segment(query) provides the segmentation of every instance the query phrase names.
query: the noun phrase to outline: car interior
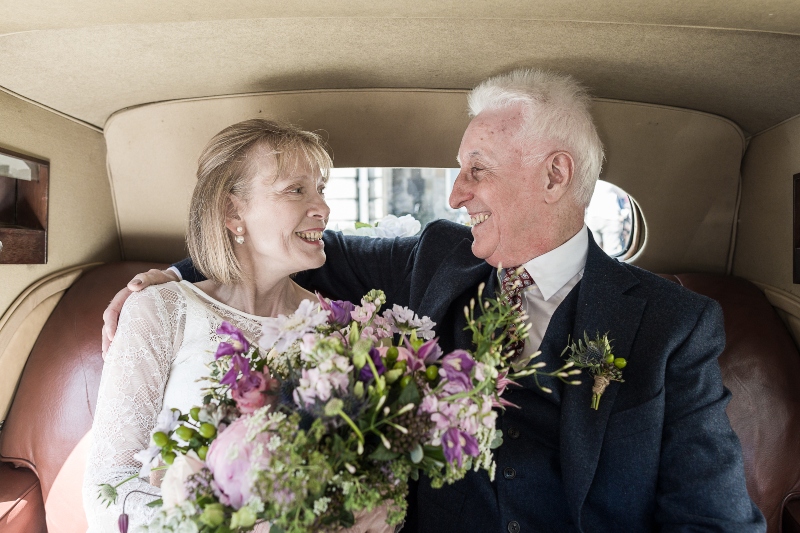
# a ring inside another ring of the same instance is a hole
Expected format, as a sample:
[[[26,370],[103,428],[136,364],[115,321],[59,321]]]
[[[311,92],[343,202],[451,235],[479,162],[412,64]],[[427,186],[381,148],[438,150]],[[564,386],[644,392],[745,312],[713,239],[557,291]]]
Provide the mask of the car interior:
[[[225,126],[254,117],[282,119],[324,136],[338,169],[365,169],[334,174],[354,191],[332,203],[334,220],[369,222],[383,214],[420,214],[420,202],[392,208],[392,187],[406,195],[411,179],[445,214],[449,172],[404,174],[402,169],[453,169],[462,135],[469,121],[466,93],[485,78],[525,66],[570,74],[591,90],[594,117],[607,154],[600,179],[619,188],[628,218],[624,232],[625,249],[612,255],[719,301],[724,311],[727,345],[719,360],[725,385],[733,392],[727,415],[742,444],[748,492],[766,517],[769,532],[800,532],[800,212],[796,211],[800,165],[800,4],[791,0],[676,2],[541,0],[480,1],[244,0],[237,2],[189,1],[3,0],[0,21],[0,483],[0,532],[85,532],[80,486],[103,362],[101,354],[102,313],[113,296],[136,274],[186,258],[185,232],[198,155],[208,140]]]

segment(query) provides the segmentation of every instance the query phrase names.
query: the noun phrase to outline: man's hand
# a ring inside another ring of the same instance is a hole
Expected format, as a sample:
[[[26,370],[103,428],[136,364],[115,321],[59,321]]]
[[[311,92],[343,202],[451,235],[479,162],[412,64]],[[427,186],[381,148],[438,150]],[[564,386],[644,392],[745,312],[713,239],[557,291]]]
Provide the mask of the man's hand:
[[[126,288],[123,289],[116,294],[103,314],[102,353],[104,358],[116,332],[119,316],[124,303],[133,292],[137,292],[151,285],[156,285],[166,283],[170,281],[180,281],[174,272],[167,270],[163,270],[152,269],[145,273],[138,274],[128,283]]]

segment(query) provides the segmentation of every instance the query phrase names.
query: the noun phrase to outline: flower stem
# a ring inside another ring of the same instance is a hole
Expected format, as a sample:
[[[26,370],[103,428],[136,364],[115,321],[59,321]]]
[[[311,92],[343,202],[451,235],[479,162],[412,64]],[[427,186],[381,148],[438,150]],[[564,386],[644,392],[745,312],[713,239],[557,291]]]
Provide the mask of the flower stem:
[[[358,437],[361,443],[363,444],[365,440],[363,434],[354,422],[344,411],[340,409],[338,413],[354,431]]]
[[[135,478],[140,474],[136,473],[121,481],[117,484],[113,486],[114,488],[115,489]]]

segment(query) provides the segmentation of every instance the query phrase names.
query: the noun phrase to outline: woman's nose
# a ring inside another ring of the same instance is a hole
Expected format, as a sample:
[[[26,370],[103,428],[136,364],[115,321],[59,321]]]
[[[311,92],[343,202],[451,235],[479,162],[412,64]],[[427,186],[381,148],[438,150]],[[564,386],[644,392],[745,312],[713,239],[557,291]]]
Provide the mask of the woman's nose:
[[[310,208],[309,207],[308,216],[320,219],[326,222],[329,218],[330,214],[330,209],[325,200],[323,195],[317,192]]]

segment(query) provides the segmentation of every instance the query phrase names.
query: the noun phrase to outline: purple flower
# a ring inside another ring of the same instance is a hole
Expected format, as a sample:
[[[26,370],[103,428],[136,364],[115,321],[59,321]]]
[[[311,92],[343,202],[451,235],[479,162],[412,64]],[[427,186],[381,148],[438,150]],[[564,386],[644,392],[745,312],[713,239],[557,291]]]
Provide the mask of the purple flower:
[[[443,372],[445,378],[448,382],[446,387],[450,393],[460,392],[473,389],[473,385],[471,377],[471,372],[476,363],[466,351],[462,350],[456,350],[442,358],[442,367],[440,370],[440,376]]]
[[[437,342],[437,339],[432,339],[422,344],[418,350],[414,350],[413,347],[408,340],[404,338],[406,346],[398,348],[399,354],[397,359],[406,361],[408,370],[412,372],[419,371],[424,371],[426,367],[438,360],[442,356],[442,351]]]
[[[224,320],[216,332],[219,335],[229,335],[228,342],[221,342],[218,347],[217,351],[215,355],[216,360],[223,356],[244,353],[248,351],[251,346],[240,330],[228,322]]]
[[[348,325],[351,319],[351,312],[355,309],[355,305],[349,301],[333,300],[329,300],[316,293],[322,309],[328,311],[330,321],[334,324],[342,327]]]
[[[233,391],[237,388],[237,379],[240,371],[245,379],[250,376],[249,361],[240,355],[238,354],[234,354],[231,359],[231,366],[227,373],[223,377],[220,381],[221,384],[230,386]]]
[[[463,462],[463,454],[475,457],[479,455],[479,449],[477,441],[472,435],[456,428],[451,428],[446,431],[442,437],[443,452],[446,459],[451,465],[456,460],[460,469]]]
[[[497,399],[493,400],[493,407],[499,407],[503,408],[509,406],[519,408],[519,406],[501,397],[509,385],[520,386],[518,383],[512,380],[507,377],[509,372],[507,369],[498,374],[496,386],[496,393]]]
[[[369,354],[376,368],[378,375],[383,375],[386,371],[384,364],[379,351],[375,348],[370,348]],[[368,382],[374,378],[372,371],[369,365],[365,365],[361,370],[359,375],[359,379],[364,382]]]
[[[128,533],[129,523],[129,516],[124,513],[119,516],[118,523],[118,528],[121,533]]]

